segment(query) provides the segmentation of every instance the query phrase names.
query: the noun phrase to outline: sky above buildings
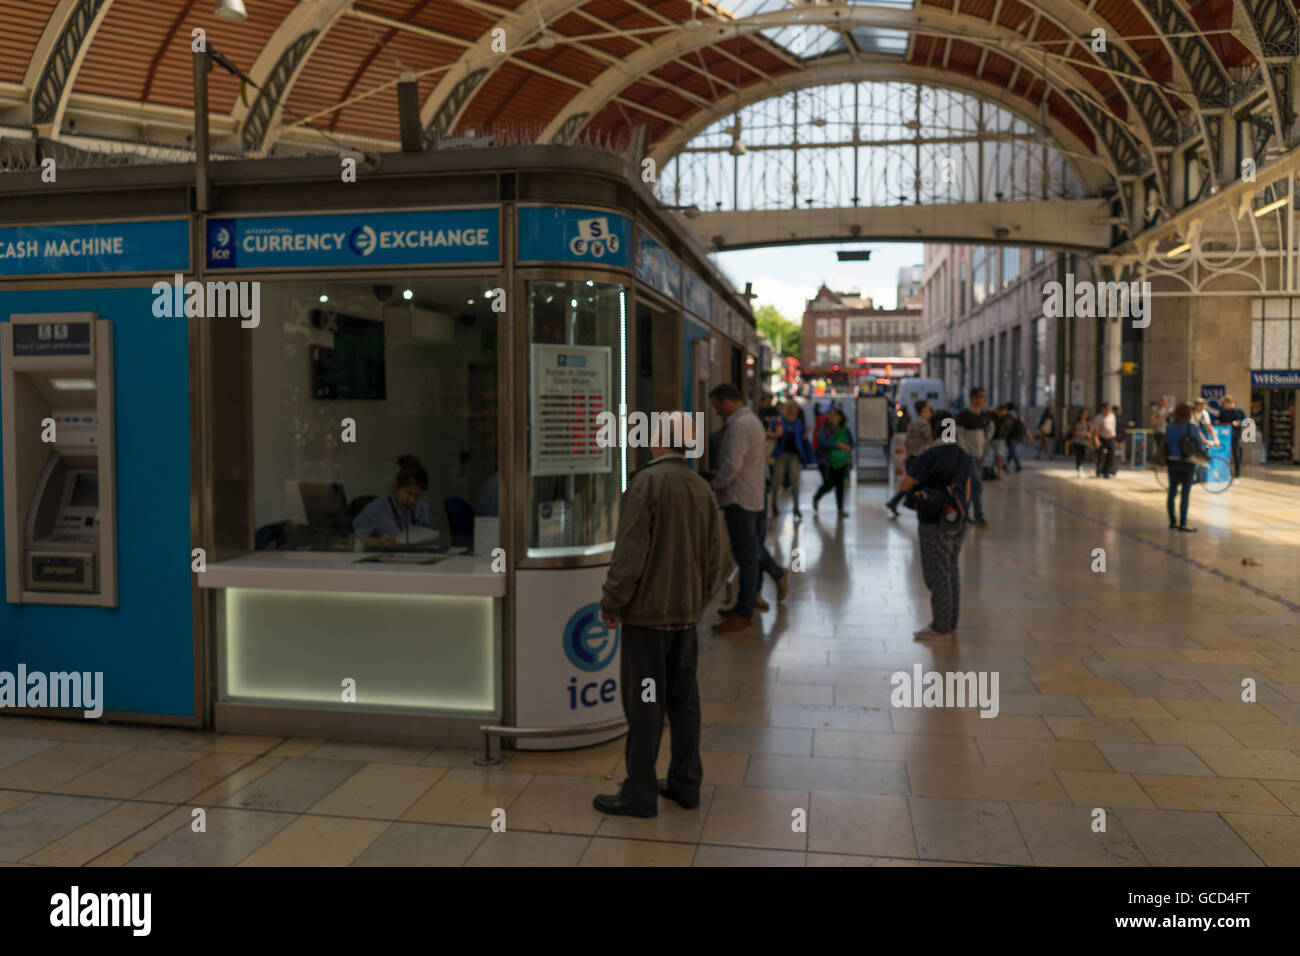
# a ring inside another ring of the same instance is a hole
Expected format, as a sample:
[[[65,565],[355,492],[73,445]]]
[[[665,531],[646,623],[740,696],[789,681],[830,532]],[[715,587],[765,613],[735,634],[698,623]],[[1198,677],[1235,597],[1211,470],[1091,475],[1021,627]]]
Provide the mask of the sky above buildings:
[[[898,272],[900,268],[922,264],[924,252],[921,243],[836,243],[774,247],[718,253],[714,256],[716,263],[732,280],[738,289],[743,289],[746,282],[753,282],[754,308],[771,303],[787,318],[797,321],[802,317],[806,300],[814,296],[822,281],[837,292],[856,287],[880,309],[896,307]],[[870,261],[838,262],[835,252],[840,249],[871,250]]]

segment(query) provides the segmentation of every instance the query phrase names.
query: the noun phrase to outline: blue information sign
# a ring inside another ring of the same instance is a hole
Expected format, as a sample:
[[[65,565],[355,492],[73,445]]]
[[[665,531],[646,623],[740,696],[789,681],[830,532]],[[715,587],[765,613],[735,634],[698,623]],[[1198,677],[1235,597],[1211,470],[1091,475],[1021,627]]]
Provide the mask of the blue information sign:
[[[519,207],[518,214],[519,246],[518,259],[522,262],[577,262],[629,268],[632,261],[631,238],[631,219],[613,211],[584,208],[560,207]]]
[[[495,207],[388,212],[370,212],[208,219],[205,230],[207,269],[241,269],[330,268],[456,264],[499,264],[499,210]]]
[[[40,226],[0,227],[0,277],[188,272],[190,268],[189,223],[183,219]]]

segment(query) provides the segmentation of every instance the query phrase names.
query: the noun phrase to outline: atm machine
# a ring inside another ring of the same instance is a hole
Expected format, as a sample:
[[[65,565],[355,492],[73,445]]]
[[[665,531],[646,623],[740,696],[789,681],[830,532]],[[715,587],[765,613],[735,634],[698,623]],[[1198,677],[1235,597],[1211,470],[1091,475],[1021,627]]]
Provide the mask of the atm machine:
[[[10,603],[117,606],[112,324],[93,313],[16,314],[0,326],[0,423],[3,431],[3,466],[6,600]]]

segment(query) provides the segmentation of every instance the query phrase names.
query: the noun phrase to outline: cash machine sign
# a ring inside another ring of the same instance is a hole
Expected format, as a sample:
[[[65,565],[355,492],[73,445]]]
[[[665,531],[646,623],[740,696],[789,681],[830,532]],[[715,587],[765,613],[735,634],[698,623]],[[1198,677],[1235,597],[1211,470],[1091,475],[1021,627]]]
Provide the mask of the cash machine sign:
[[[37,324],[15,323],[13,327],[13,356],[66,355],[89,355],[91,351],[91,332],[89,323],[41,323]]]

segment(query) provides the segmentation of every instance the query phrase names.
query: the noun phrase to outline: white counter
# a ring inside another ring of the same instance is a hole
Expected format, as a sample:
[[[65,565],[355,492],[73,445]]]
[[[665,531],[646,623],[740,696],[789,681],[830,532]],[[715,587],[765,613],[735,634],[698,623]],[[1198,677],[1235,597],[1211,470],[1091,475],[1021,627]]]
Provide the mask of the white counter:
[[[372,593],[377,594],[437,595],[505,597],[505,574],[492,572],[490,556],[453,555],[428,565],[363,561],[375,553],[291,551],[263,551],[210,565],[199,577],[199,587]]]

